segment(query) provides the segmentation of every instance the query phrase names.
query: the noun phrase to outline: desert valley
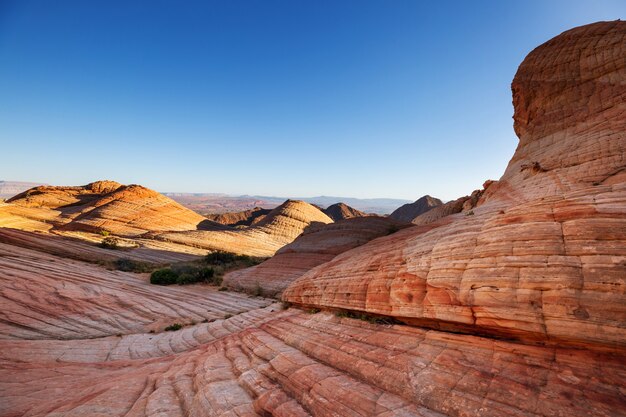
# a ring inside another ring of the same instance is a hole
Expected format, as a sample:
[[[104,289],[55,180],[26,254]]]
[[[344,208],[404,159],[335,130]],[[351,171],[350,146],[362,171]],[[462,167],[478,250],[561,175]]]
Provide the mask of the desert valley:
[[[126,185],[103,179],[82,186],[9,184],[0,209],[0,416],[452,416],[626,416],[626,21],[598,22],[568,30],[534,49],[522,62],[512,80],[514,130],[520,141],[502,176],[450,202],[426,195],[383,216],[389,202],[368,202],[358,207],[290,199],[285,201],[163,194],[140,185]]]

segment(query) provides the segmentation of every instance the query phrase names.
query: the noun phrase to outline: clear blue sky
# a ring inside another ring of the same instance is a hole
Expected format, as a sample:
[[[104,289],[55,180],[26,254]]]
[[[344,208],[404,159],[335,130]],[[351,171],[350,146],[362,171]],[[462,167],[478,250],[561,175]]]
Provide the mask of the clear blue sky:
[[[447,200],[470,193],[488,179],[499,179],[518,142],[513,132],[510,84],[519,63],[533,48],[568,28],[600,20],[626,19],[626,2],[622,1],[378,1],[223,0],[219,1],[0,1],[0,179],[73,185],[106,178],[125,183],[139,183],[161,191],[212,192],[290,196],[336,195],[358,197],[392,197],[414,199],[427,193]]]

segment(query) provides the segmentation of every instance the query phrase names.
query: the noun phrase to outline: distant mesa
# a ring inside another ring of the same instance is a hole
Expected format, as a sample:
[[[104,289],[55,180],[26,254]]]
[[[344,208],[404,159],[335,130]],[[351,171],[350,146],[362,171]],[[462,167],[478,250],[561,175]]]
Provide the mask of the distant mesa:
[[[359,210],[353,208],[342,202],[331,205],[322,211],[335,221],[343,220],[356,217],[362,217],[367,216],[367,214]]]
[[[443,204],[441,200],[427,195],[425,195],[412,203],[406,204],[400,207],[391,213],[389,217],[396,220],[409,223],[413,221],[417,217],[430,210]]]

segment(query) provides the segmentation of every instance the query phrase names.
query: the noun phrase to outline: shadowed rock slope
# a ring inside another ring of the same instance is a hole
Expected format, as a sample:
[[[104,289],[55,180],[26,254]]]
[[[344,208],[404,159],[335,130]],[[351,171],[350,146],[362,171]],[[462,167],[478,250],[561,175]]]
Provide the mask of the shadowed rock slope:
[[[245,269],[231,272],[224,277],[224,285],[230,288],[250,292],[260,291],[263,295],[272,296],[279,294],[292,282],[307,271],[330,260],[340,253],[361,245],[375,238],[388,235],[407,225],[388,218],[372,216],[348,219],[329,224],[322,224],[309,228],[292,243],[282,248],[271,258],[259,265]]]
[[[337,203],[327,207],[327,208],[322,211],[335,221],[338,221],[356,217],[360,217],[367,216],[367,214],[363,212],[353,208],[343,203]]]
[[[258,222],[271,212],[271,209],[266,209],[259,207],[252,208],[254,209],[237,212],[229,212],[218,214],[214,214],[206,215],[207,219],[222,224],[232,226],[249,226]]]
[[[151,234],[153,238],[186,245],[193,246],[209,250],[221,250],[254,256],[271,256],[280,248],[290,243],[311,225],[332,223],[332,219],[313,205],[297,200],[288,200],[269,213],[261,220],[250,227],[223,231],[194,231],[175,233],[170,232]]]
[[[410,228],[340,255],[332,261],[303,276],[285,291],[283,299],[299,304],[361,311],[395,317],[409,323],[445,329],[506,337],[532,343],[570,345],[623,352],[626,347],[626,303],[624,278],[626,269],[626,106],[626,22],[604,22],[570,30],[532,51],[520,66],[512,84],[515,112],[515,129],[520,139],[519,146],[500,181],[489,186],[470,215],[456,214],[424,227]]]
[[[417,200],[413,203],[403,205],[390,214],[389,217],[396,220],[409,223],[421,214],[425,213],[434,208],[443,205],[442,201],[436,198],[426,195]]]
[[[4,207],[9,213],[33,220],[44,220],[60,230],[78,230],[92,232],[106,230],[114,234],[124,236],[135,236],[151,231],[176,230],[194,230],[207,219],[154,191],[138,185],[125,186],[112,181],[98,181],[85,186],[69,187],[39,186],[26,191],[8,200],[9,205]]]

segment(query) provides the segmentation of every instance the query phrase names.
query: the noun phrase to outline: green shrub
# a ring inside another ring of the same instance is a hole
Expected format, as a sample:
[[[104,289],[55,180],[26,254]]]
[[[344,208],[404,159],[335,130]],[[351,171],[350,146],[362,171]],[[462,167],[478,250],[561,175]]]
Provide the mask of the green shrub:
[[[253,290],[252,295],[257,296],[257,297],[263,295],[263,290],[260,284],[257,282],[255,287]]]
[[[474,215],[474,214],[473,210],[471,210],[465,213],[467,214],[464,215],[469,216]]]
[[[320,312],[321,310],[317,308],[314,308],[307,310],[307,313],[312,314],[316,314]]]
[[[118,249],[119,247],[119,239],[115,237],[111,236],[108,236],[103,239],[100,244],[100,247],[107,249]]]
[[[109,231],[104,229],[100,229],[99,232],[100,235],[104,237],[106,237],[110,235],[110,232]]]
[[[384,324],[388,325],[395,324],[400,324],[401,322],[392,317],[377,316],[365,313],[361,313],[341,310],[335,313],[335,316],[339,318],[348,318],[361,320],[373,324]]]
[[[180,275],[174,271],[170,268],[163,268],[155,271],[151,273],[150,280],[150,284],[163,285],[171,285],[176,283]]]
[[[214,252],[208,253],[205,258],[205,262],[211,264],[217,265],[221,265],[230,263],[234,263],[237,259],[238,255],[234,253],[219,250]]]
[[[152,271],[154,269],[152,265],[148,263],[133,260],[125,258],[121,258],[114,261],[113,265],[115,269],[127,272],[143,273]]]
[[[166,327],[164,330],[167,331],[176,331],[182,329],[183,325],[179,323],[175,323],[171,325]]]

